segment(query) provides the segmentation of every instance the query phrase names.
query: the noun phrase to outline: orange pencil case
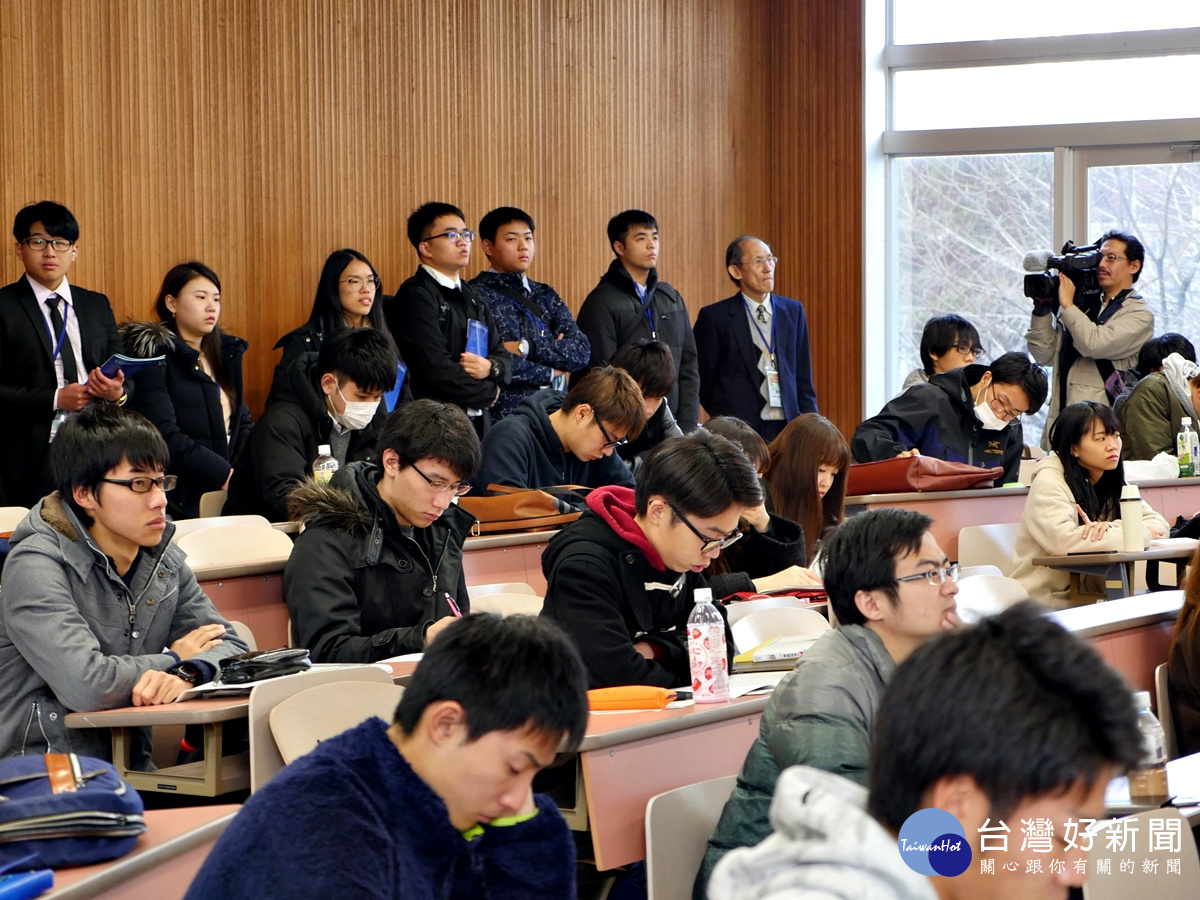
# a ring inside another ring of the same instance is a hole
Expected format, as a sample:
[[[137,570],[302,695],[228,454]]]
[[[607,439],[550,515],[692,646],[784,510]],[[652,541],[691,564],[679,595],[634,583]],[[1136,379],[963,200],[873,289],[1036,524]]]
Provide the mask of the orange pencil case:
[[[673,690],[664,688],[644,685],[629,685],[616,687],[588,690],[589,709],[597,711],[613,710],[662,709],[675,699],[687,699],[691,696],[690,692]]]

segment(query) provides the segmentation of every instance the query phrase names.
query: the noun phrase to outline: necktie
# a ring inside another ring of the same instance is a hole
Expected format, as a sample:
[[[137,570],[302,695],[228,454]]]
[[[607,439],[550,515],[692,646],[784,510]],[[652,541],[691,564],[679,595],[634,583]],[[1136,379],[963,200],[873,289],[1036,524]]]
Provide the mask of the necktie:
[[[762,303],[760,303],[757,308],[757,317],[760,323],[766,324],[766,318]]]
[[[56,295],[50,295],[46,301],[51,311],[52,342],[57,343],[59,335],[63,335],[60,355],[63,365],[64,380],[65,384],[71,384],[78,381],[78,371],[71,339],[64,333],[64,321],[59,309],[59,302],[60,298]]]

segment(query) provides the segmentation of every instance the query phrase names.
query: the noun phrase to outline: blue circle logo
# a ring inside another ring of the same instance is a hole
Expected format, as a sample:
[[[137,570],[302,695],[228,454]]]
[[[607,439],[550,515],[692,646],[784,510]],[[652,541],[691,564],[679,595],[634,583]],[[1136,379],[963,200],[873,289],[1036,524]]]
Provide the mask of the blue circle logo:
[[[963,873],[971,865],[972,853],[962,825],[952,814],[937,808],[920,809],[907,818],[899,833],[898,848],[905,864],[915,872],[928,876],[938,875],[952,877]]]

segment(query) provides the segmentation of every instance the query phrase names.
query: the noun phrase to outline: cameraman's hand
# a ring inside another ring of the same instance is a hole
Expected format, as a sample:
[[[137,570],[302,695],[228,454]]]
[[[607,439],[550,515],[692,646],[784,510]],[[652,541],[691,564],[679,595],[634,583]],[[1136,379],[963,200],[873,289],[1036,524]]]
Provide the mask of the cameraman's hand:
[[[1076,289],[1074,283],[1065,275],[1060,275],[1058,292],[1059,298],[1059,303],[1061,308],[1068,308],[1074,306],[1074,298]]]
[[[901,458],[916,457],[921,455],[919,449],[913,448],[896,454],[895,458]]]

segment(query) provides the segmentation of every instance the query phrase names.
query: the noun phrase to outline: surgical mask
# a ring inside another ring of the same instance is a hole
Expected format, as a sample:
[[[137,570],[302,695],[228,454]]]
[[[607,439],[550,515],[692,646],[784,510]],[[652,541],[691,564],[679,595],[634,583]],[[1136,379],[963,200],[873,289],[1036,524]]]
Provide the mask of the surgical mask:
[[[974,407],[974,411],[984,430],[991,431],[1003,431],[1009,423],[1000,417],[992,408],[986,397],[986,389],[980,393],[982,400]]]
[[[339,415],[334,409],[333,415],[345,429],[352,430],[360,430],[366,427],[373,419],[378,409],[380,401],[348,401],[344,396],[339,388],[338,393],[345,405],[344,412]]]

